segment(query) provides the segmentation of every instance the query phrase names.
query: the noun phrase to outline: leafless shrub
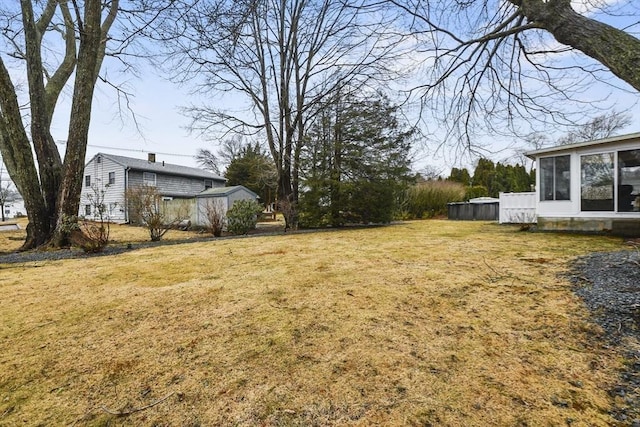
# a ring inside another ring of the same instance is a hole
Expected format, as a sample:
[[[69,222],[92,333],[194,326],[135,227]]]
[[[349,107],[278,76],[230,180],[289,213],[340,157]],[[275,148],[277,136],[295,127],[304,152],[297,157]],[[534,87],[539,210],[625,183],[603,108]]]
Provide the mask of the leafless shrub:
[[[225,211],[221,200],[212,199],[214,200],[207,200],[204,206],[204,212],[207,230],[216,237],[220,237],[222,233],[225,222]]]
[[[110,213],[104,202],[105,189],[101,189],[95,185],[91,185],[91,192],[87,193],[86,197],[91,207],[91,214],[89,217],[85,216],[79,218],[77,225],[84,236],[80,239],[74,239],[76,244],[82,248],[85,252],[94,253],[101,252],[108,244],[110,232]]]
[[[186,202],[171,206],[170,210],[161,196],[153,186],[142,185],[127,190],[126,195],[127,206],[129,211],[129,216],[132,223],[137,223],[144,226],[149,230],[151,241],[159,241],[171,229],[188,220],[190,216],[189,206]]]

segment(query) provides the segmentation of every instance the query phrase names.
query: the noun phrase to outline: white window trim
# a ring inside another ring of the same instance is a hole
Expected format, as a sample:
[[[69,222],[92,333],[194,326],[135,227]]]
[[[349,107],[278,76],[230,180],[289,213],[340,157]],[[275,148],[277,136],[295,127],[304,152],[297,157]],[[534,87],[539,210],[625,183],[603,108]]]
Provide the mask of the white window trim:
[[[150,172],[143,172],[143,183],[144,185],[153,186],[155,187],[157,182],[157,178],[156,173]],[[153,177],[153,179],[150,178]]]

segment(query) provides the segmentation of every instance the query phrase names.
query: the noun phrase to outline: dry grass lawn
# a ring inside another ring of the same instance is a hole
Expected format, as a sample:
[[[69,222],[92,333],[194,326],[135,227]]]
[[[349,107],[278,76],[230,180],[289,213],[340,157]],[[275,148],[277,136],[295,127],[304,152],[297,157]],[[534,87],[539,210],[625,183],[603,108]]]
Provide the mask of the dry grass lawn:
[[[601,341],[580,300],[571,293],[569,282],[560,276],[572,258],[590,251],[621,249],[621,240],[603,237],[523,233],[514,228],[475,222],[420,221],[379,228],[199,242],[136,250],[113,256],[0,265],[0,425],[65,425],[88,426],[141,425],[203,426],[412,425],[418,426],[543,425],[605,426],[614,423],[608,414],[611,401],[605,389],[614,381],[623,359]]]

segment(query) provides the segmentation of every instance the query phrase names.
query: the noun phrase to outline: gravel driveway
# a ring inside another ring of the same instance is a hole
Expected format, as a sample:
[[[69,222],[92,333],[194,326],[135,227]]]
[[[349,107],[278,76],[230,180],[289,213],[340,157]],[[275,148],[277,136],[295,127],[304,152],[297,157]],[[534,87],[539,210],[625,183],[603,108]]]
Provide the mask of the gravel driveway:
[[[626,357],[626,364],[616,384],[609,392],[616,403],[611,415],[622,425],[640,427],[640,351],[637,344],[640,343],[640,250],[594,253],[579,258],[573,264],[569,275],[574,285],[574,292],[582,298],[592,314],[594,321],[602,327],[608,340],[614,345],[621,347]],[[628,341],[635,341],[636,345],[633,349]]]

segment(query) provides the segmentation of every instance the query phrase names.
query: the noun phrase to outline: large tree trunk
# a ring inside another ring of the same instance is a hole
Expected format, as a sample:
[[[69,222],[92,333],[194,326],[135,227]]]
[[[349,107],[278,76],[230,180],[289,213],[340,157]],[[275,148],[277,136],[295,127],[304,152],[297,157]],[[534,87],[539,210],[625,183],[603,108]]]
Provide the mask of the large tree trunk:
[[[614,74],[628,83],[640,92],[640,40],[626,32],[579,14],[572,9],[570,0],[510,0],[514,5],[519,6],[523,14],[532,22],[538,24],[553,35],[558,42],[579,50],[604,65]]]
[[[51,229],[50,216],[40,188],[40,183],[38,179],[38,173],[34,165],[31,144],[24,128],[15,89],[3,61],[0,58],[0,151],[8,172],[24,200],[29,222],[27,229],[27,238],[21,249],[29,249],[41,245],[46,241]]]
[[[74,225],[78,213],[93,94],[98,75],[105,53],[108,32],[115,20],[119,5],[118,0],[107,2],[109,9],[105,11],[102,0],[85,0],[80,7],[77,2],[48,1],[42,3],[41,14],[37,20],[34,14],[34,1],[20,0],[24,40],[24,60],[29,87],[30,137],[26,132],[14,85],[0,56],[0,150],[10,175],[24,199],[28,218],[27,237],[22,249],[30,249],[47,244],[57,247],[69,245],[71,236],[81,234]],[[75,78],[66,153],[63,164],[51,133],[51,121],[59,96],[75,70]],[[54,28],[61,33],[65,48],[64,57],[54,72],[46,71],[42,56],[44,34]],[[51,23],[58,10],[63,22]],[[76,50],[77,34],[80,39]]]
[[[93,94],[101,60],[100,50],[101,42],[101,1],[97,0],[85,1],[84,21],[80,35],[80,44],[70,119],[69,130],[61,185],[57,197],[56,222],[51,244],[58,247],[70,244],[76,227],[69,226],[74,224],[78,215],[84,166],[90,121]]]
[[[35,18],[31,0],[21,0],[22,19],[25,36],[25,44],[26,68],[28,80],[31,118],[31,125],[30,130],[31,138],[37,158],[41,191],[44,198],[45,208],[48,214],[51,228],[55,223],[56,201],[60,184],[61,166],[61,158],[50,131],[50,125],[51,115],[48,110],[44,71],[41,53],[43,30],[39,28]]]

